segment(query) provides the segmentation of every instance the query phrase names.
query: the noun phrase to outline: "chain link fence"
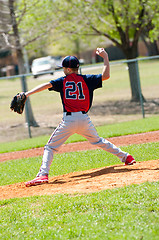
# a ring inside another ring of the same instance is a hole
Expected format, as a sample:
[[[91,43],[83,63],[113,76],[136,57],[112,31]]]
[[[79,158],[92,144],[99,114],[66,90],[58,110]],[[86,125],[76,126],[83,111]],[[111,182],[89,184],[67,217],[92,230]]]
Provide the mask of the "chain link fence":
[[[111,76],[109,80],[103,82],[103,86],[101,89],[97,89],[94,93],[94,101],[89,114],[95,126],[134,120],[152,116],[159,114],[159,56],[153,56],[155,57],[137,58],[139,59],[130,60],[138,63],[137,67],[138,75],[138,83],[145,100],[143,102],[141,97],[139,102],[135,102],[131,101],[131,91],[127,61],[110,62],[110,66]],[[50,92],[47,90],[33,95],[29,97],[34,118],[38,126],[33,127],[28,124],[28,117],[27,106],[22,116],[10,111],[9,107],[11,99],[18,92],[29,90],[38,85],[64,75],[62,70],[56,70],[54,75],[46,74],[34,79],[31,73],[23,76],[15,76],[3,78],[0,78],[0,142],[6,142],[31,137],[35,137],[41,135],[50,135],[61,120],[63,111],[59,93],[54,92]],[[94,64],[96,65],[82,66],[80,70],[81,74],[98,74],[102,72],[103,64]]]

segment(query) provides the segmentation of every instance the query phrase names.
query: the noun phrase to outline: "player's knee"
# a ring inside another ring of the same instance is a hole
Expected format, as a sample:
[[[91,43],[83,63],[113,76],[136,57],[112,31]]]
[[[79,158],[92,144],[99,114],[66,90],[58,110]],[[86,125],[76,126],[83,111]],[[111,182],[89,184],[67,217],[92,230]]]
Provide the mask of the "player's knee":
[[[55,147],[48,144],[46,144],[44,148],[44,150],[46,150],[50,152],[56,151],[59,150]]]
[[[100,137],[99,141],[96,143],[96,145],[103,148],[104,147],[107,145],[108,147],[109,143],[105,138]]]
[[[91,144],[96,145],[101,145],[103,142],[103,138],[99,137],[98,139],[91,141]]]

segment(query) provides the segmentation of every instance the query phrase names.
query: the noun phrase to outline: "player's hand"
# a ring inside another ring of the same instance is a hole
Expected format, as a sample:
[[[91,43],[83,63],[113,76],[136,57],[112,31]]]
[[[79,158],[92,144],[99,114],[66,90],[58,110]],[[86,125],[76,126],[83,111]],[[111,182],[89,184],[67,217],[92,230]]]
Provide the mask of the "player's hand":
[[[108,55],[106,51],[105,52],[104,48],[97,48],[96,53],[98,55],[102,57],[102,58],[106,58]]]

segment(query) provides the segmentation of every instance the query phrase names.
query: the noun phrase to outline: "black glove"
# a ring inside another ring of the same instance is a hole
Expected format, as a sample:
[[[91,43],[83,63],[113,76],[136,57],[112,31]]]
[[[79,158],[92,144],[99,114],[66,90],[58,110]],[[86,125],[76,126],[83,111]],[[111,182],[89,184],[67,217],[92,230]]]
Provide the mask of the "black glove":
[[[19,113],[17,114],[22,114],[24,109],[25,103],[27,99],[26,95],[24,94],[26,93],[19,93],[15,96],[14,96],[11,102],[10,107],[11,110],[15,110],[13,111]]]

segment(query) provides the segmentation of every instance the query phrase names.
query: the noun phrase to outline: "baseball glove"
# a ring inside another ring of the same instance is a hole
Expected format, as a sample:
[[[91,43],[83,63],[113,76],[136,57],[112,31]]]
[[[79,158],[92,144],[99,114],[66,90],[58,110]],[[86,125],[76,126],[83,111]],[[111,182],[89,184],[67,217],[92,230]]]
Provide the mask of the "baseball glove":
[[[19,93],[15,96],[14,96],[11,102],[10,107],[11,110],[18,113],[18,114],[22,114],[24,109],[25,103],[27,99],[26,95],[24,94],[26,93]]]

